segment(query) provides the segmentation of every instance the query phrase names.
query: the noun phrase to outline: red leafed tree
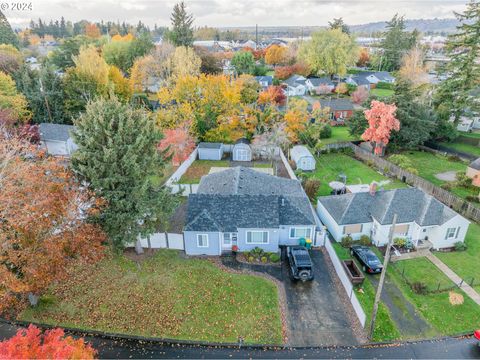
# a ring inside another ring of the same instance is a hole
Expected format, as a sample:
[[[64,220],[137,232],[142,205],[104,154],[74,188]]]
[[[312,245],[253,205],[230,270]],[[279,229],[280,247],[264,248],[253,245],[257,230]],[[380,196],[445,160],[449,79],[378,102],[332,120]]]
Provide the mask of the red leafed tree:
[[[260,93],[258,99],[258,104],[263,104],[284,105],[286,101],[286,96],[284,93],[283,89],[279,86],[269,86],[268,88]]]
[[[186,129],[179,128],[177,129],[166,129],[164,132],[164,139],[162,139],[159,145],[159,149],[163,151],[168,149],[167,154],[172,157],[172,163],[175,167],[179,165],[186,160],[195,147],[195,142]]]
[[[364,111],[365,116],[368,122],[369,126],[362,135],[363,140],[371,142],[374,148],[374,153],[378,155],[382,154],[383,150],[388,143],[392,131],[398,131],[400,128],[400,121],[394,116],[397,109],[396,105],[392,104],[387,104],[374,100],[371,103],[371,108]]]
[[[94,359],[96,355],[96,350],[92,348],[90,344],[86,344],[82,338],[76,340],[70,336],[66,336],[63,330],[59,328],[45,331],[42,335],[41,330],[31,324],[27,329],[18,330],[16,335],[11,338],[0,343],[0,359]]]
[[[75,261],[97,261],[103,254],[103,243],[106,239],[102,230],[96,225],[88,221],[90,217],[98,215],[102,204],[86,187],[77,182],[69,168],[59,159],[48,157],[24,140],[0,131],[0,242],[1,246],[0,257],[0,313],[11,314],[25,304],[27,299],[34,305],[38,296],[52,281],[61,279],[64,275],[66,267]]]
[[[351,98],[352,96],[352,101],[356,104],[361,104],[366,101],[369,95],[368,91],[364,86],[360,86],[352,93]]]

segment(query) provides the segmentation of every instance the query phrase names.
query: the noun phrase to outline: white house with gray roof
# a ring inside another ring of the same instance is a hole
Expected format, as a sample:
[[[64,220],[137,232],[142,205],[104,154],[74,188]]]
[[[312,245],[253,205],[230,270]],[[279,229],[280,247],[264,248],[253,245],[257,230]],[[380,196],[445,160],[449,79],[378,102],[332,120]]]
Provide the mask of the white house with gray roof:
[[[392,224],[394,213],[398,216],[394,232],[394,238],[404,238],[410,240],[416,247],[420,241],[428,240],[437,249],[452,247],[455,243],[464,241],[470,222],[460,215],[431,196],[416,188],[408,188],[384,191],[351,193],[347,194],[319,197],[317,204],[317,214],[322,222],[336,241],[341,241],[342,237],[349,235],[356,241],[363,235],[369,235],[375,245],[382,246],[388,244],[388,237]]]
[[[48,154],[56,156],[69,156],[78,148],[71,137],[71,133],[74,129],[74,126],[70,125],[47,123],[41,123],[39,126],[40,138],[40,142],[42,146],[46,149]]]
[[[202,177],[197,193],[188,196],[186,223],[184,230],[185,252],[189,255],[220,255],[224,252],[231,252],[233,244],[238,246],[239,251],[248,251],[258,247],[269,252],[277,252],[280,245],[296,245],[301,237],[314,240],[316,224],[310,203],[298,180],[282,178],[262,173],[249,168],[241,167],[236,167]]]

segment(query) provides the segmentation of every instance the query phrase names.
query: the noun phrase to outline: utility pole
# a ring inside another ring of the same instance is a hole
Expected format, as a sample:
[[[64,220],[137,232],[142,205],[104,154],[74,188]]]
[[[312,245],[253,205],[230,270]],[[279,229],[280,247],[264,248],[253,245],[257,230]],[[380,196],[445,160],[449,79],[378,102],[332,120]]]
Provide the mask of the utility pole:
[[[256,24],[256,28],[255,33],[256,39],[255,50],[257,50],[258,44],[258,24]]]
[[[380,279],[375,298],[370,327],[369,335],[369,339],[372,340],[374,331],[376,318],[379,304],[387,270],[388,265],[390,258],[390,251],[392,246],[394,230],[396,225],[397,217],[396,212],[393,216],[392,226],[389,233],[389,237],[382,270]]]

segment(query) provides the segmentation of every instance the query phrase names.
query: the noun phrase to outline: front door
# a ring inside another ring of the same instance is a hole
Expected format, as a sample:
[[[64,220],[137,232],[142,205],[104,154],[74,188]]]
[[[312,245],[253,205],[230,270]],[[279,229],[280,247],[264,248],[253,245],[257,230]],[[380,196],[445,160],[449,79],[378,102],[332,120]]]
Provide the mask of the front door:
[[[222,250],[231,250],[232,246],[232,233],[223,233],[222,240]]]
[[[241,161],[248,161],[248,154],[247,150],[243,149],[238,149],[238,160]]]

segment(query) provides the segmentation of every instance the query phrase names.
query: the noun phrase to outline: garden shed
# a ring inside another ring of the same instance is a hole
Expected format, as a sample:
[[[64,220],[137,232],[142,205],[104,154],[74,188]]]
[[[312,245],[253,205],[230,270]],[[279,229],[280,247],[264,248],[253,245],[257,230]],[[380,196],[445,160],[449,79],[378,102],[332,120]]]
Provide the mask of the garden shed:
[[[291,159],[295,162],[297,169],[305,171],[310,171],[315,170],[316,161],[314,157],[311,153],[306,147],[301,145],[297,145],[291,149],[290,154]]]
[[[235,161],[251,161],[252,159],[252,150],[249,144],[250,143],[247,139],[243,138],[240,138],[242,139],[237,140],[234,145],[232,151],[232,160]]]
[[[224,149],[223,148],[223,144],[221,143],[217,143],[201,142],[198,146],[198,154],[199,160],[221,160],[223,156]]]

